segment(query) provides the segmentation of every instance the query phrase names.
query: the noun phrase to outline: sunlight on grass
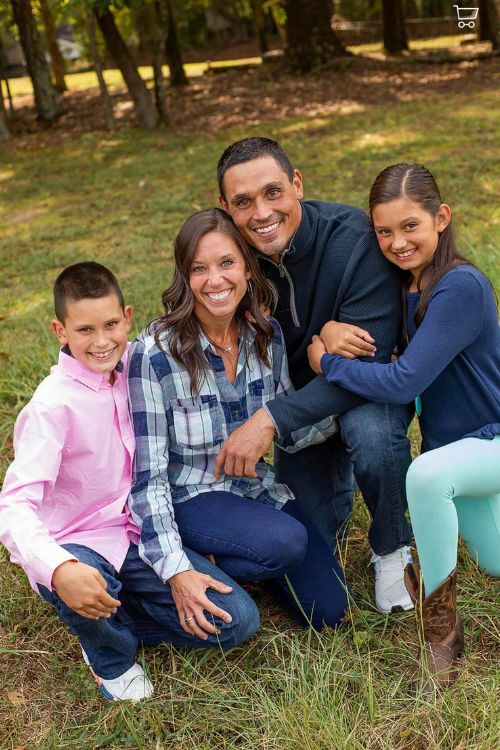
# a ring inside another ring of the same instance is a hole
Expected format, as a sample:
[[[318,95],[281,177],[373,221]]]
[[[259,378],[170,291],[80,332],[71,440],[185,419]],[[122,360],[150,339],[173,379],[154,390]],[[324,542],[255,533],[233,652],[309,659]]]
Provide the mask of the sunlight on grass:
[[[343,628],[318,634],[301,630],[286,618],[262,585],[250,590],[261,610],[263,625],[251,642],[226,654],[179,650],[166,646],[138,653],[155,683],[155,698],[136,706],[103,703],[83,662],[78,645],[30,589],[22,572],[8,562],[7,552],[0,548],[0,748],[55,750],[316,750],[491,750],[499,745],[498,603],[492,580],[481,573],[459,546],[459,603],[467,633],[467,651],[459,683],[426,701],[409,688],[418,648],[413,612],[387,617],[375,610],[366,536],[370,516],[360,501],[341,553],[355,597]],[[134,127],[111,134],[89,133],[36,146],[35,140],[4,150],[0,174],[2,294],[0,298],[0,470],[4,471],[12,456],[13,420],[56,359],[59,348],[49,329],[52,312],[51,285],[61,269],[72,262],[94,259],[109,266],[120,278],[127,302],[134,306],[133,336],[161,311],[161,293],[172,277],[172,241],[188,213],[218,203],[214,167],[223,148],[239,137],[264,133],[261,125],[206,133],[147,132]],[[460,248],[500,286],[500,227],[497,161],[499,133],[492,106],[495,85],[430,95],[423,100],[366,106],[343,116],[335,114],[266,122],[265,133],[281,141],[304,177],[306,197],[347,202],[366,208],[369,185],[380,169],[399,160],[418,159],[430,167],[453,208]],[[414,429],[412,435],[415,451],[419,439]]]

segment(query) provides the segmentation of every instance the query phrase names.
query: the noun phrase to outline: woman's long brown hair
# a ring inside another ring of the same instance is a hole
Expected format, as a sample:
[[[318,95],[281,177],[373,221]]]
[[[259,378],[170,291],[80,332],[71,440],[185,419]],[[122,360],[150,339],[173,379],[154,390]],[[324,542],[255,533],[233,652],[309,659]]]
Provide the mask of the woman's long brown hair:
[[[435,218],[443,201],[435,179],[426,167],[417,163],[399,163],[387,167],[378,174],[371,188],[369,198],[369,208],[371,217],[376,206],[403,197],[415,202]],[[437,249],[432,259],[420,274],[417,280],[417,289],[422,291],[420,300],[415,313],[415,323],[417,327],[421,324],[433,292],[440,279],[458,264],[474,265],[458,252],[455,242],[451,219],[449,224],[439,235]],[[403,282],[402,298],[403,306],[403,324],[405,344],[408,340],[406,316],[406,292],[413,278],[409,271],[402,272]]]
[[[276,288],[264,277],[253,252],[239,232],[229,215],[221,209],[213,208],[192,214],[183,225],[176,238],[174,248],[175,271],[172,283],[162,294],[164,315],[151,322],[148,328],[154,335],[157,345],[162,348],[161,341],[165,333],[171,354],[178,363],[186,368],[190,377],[192,396],[198,395],[205,372],[209,365],[199,342],[200,324],[194,313],[195,298],[189,284],[190,273],[200,239],[208,233],[219,232],[231,238],[242,253],[246,268],[250,273],[250,283],[234,314],[240,336],[244,337],[251,325],[256,332],[255,343],[259,356],[266,365],[270,366],[267,350],[273,336],[273,328],[263,315],[262,310],[266,308],[273,311],[276,305],[277,297]]]

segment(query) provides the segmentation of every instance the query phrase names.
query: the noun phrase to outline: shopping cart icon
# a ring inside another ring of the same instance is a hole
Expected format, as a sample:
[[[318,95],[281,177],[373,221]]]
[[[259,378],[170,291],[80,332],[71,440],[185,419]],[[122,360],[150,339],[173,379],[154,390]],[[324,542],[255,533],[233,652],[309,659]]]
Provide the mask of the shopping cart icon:
[[[472,30],[475,26],[475,22],[478,16],[479,8],[477,7],[459,7],[458,5],[454,5],[457,11],[458,25],[461,30],[467,26]]]

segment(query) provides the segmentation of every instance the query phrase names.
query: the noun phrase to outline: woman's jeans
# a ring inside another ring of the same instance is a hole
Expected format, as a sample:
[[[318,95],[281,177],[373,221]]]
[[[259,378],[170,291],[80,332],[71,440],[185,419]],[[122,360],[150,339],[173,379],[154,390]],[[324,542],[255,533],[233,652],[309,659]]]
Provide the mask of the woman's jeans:
[[[216,617],[210,617],[220,631],[219,635],[208,634],[208,640],[203,640],[182,630],[169,585],[162,582],[153,569],[139,558],[136,544],[131,544],[124,562],[119,572],[101,556],[86,546],[70,544],[63,546],[80,561],[97,569],[105,579],[108,593],[122,603],[116,613],[109,618],[91,619],[80,615],[68,607],[58,596],[56,592],[39,585],[39,591],[42,597],[54,607],[61,620],[70,627],[70,631],[77,636],[94,672],[103,679],[113,679],[127,671],[135,662],[135,655],[139,642],[148,645],[170,643],[177,647],[200,648],[230,648],[241,644],[253,635],[259,627],[259,616],[257,608],[250,596],[237,584],[205,558],[194,551],[184,548],[195,569],[231,586],[234,590],[227,595],[208,588],[206,594],[211,601],[231,614],[232,622],[228,624]]]
[[[412,463],[407,476],[407,497],[425,588],[426,596],[439,586],[456,567],[458,534],[463,537],[471,555],[478,565],[491,575],[500,577],[500,434],[493,439],[466,438],[422,454]]]
[[[325,625],[335,627],[341,621],[348,604],[348,593],[343,572],[330,548],[314,525],[305,518],[295,501],[288,501],[282,510],[226,492],[209,492],[175,505],[175,518],[183,541],[191,548],[202,554],[213,554],[218,567],[230,576],[244,581],[271,580],[271,587],[277,598],[300,623],[320,629]]]

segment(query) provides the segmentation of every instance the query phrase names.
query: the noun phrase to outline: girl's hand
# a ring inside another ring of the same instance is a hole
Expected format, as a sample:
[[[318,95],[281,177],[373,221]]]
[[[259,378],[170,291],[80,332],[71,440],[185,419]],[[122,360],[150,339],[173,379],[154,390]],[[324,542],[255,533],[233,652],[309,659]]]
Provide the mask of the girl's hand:
[[[227,594],[233,591],[231,587],[195,570],[187,570],[173,576],[167,581],[170,585],[174,601],[176,606],[180,624],[184,631],[207,641],[207,633],[216,634],[220,632],[215,625],[206,618],[205,611],[229,623],[233,620],[229,613],[215,605],[206,595],[206,589],[211,588],[221,593]]]
[[[331,354],[337,354],[345,357],[351,359],[362,356],[375,356],[376,349],[375,345],[375,341],[367,331],[354,325],[342,323],[335,321],[330,321],[323,326],[320,333],[320,337],[325,346],[327,352]]]
[[[67,561],[58,566],[53,574],[52,584],[60,598],[73,610],[84,617],[96,620],[103,617],[110,617],[120,605],[120,601],[113,598],[107,593],[105,580],[98,570],[84,563],[76,561]]]
[[[310,367],[318,374],[322,374],[321,367],[321,358],[327,351],[322,341],[319,337],[315,335],[312,340],[312,342],[308,347],[308,355]]]

